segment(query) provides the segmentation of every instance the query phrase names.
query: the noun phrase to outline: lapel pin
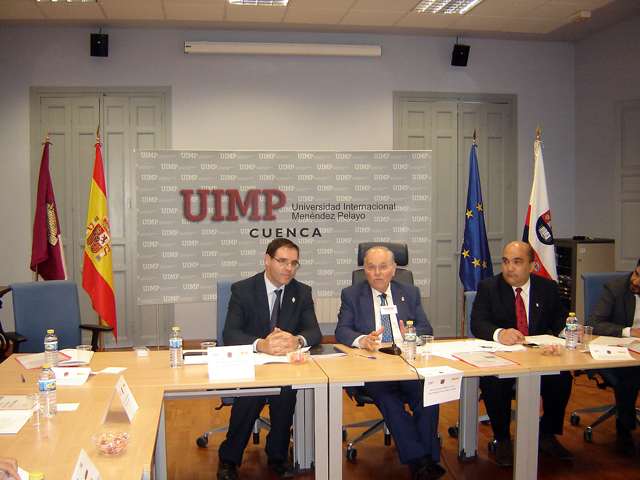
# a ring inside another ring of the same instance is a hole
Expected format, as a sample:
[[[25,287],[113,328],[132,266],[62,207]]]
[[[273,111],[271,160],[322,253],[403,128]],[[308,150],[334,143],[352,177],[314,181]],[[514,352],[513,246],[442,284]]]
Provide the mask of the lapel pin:
[[[401,297],[401,301],[405,302],[403,301],[405,301],[404,297]]]
[[[295,297],[292,297],[292,302],[295,302],[296,301]]]

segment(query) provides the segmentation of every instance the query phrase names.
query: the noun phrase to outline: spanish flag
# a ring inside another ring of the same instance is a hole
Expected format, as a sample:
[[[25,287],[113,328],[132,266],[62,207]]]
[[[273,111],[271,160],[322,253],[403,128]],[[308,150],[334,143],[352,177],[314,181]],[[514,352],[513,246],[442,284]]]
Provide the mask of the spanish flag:
[[[117,342],[117,329],[116,310],[113,281],[112,256],[110,230],[108,216],[108,206],[103,164],[99,140],[95,143],[96,154],[89,202],[83,270],[82,286],[90,296],[94,310],[98,313],[101,323],[114,327],[113,332]]]

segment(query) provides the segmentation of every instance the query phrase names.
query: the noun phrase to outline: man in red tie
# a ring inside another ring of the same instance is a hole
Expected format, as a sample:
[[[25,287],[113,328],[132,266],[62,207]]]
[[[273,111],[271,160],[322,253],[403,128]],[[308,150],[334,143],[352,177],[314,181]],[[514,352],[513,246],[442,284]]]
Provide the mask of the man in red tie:
[[[568,313],[561,303],[556,282],[532,273],[535,265],[534,253],[529,244],[522,242],[512,242],[504,248],[502,259],[502,273],[479,282],[476,297],[472,309],[470,327],[474,337],[509,345],[524,341],[526,335],[552,334],[557,336],[563,331]],[[556,375],[541,376],[541,393],[544,413],[540,420],[539,451],[559,460],[572,460],[574,455],[561,445],[555,436],[562,434],[565,410],[571,393],[572,375],[566,371]],[[513,451],[510,434],[511,403],[515,379],[499,379],[493,375],[480,378],[480,388],[496,441],[496,463],[501,466],[513,465]]]

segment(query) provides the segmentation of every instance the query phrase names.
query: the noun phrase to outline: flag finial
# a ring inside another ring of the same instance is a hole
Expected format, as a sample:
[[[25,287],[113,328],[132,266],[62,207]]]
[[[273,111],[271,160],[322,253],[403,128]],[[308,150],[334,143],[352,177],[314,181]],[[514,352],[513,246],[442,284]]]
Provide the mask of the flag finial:
[[[541,132],[540,124],[538,124],[536,131],[536,137],[538,141],[540,140]]]
[[[41,144],[43,145],[47,143],[51,143],[49,142],[50,136],[50,122],[48,125],[46,138],[44,143]]]
[[[100,128],[100,124],[98,124],[96,132],[96,143],[100,143],[100,136],[99,132]]]
[[[473,145],[476,145],[477,131],[478,130],[474,129],[473,140]]]

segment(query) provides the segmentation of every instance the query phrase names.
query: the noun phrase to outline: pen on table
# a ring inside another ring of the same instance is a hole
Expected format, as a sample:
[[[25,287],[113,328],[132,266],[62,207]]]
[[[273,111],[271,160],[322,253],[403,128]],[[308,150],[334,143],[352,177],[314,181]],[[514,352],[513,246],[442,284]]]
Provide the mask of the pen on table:
[[[354,355],[370,359],[376,359],[376,357],[367,355],[357,354],[357,353]]]
[[[26,382],[24,377],[21,373],[21,378],[23,383],[25,383]]]

